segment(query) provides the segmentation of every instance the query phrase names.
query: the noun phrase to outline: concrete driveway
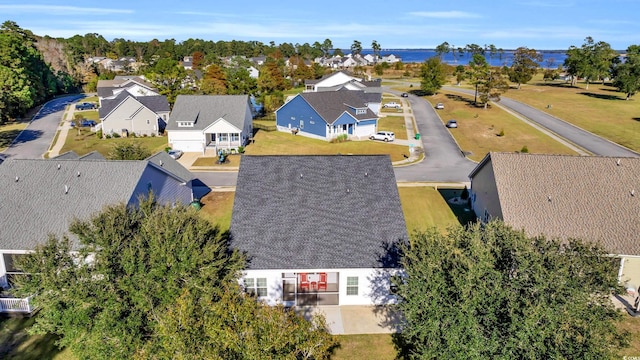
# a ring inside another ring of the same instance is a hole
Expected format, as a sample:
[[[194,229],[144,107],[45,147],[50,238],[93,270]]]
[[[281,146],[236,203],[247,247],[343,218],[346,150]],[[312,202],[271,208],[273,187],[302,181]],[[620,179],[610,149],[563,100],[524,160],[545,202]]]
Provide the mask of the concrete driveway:
[[[40,159],[48,150],[56,133],[67,105],[73,103],[85,95],[70,95],[49,101],[41,109],[34,117],[29,124],[26,129],[22,131],[14,141],[3,153],[11,158],[30,159]]]

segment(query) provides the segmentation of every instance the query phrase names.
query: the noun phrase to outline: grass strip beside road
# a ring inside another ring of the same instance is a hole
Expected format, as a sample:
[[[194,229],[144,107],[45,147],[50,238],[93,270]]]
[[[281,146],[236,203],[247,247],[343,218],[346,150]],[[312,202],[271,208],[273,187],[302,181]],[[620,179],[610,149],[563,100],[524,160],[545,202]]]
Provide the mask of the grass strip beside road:
[[[378,131],[389,131],[394,132],[396,139],[400,139],[407,140],[407,130],[405,126],[405,121],[404,117],[400,116],[387,116],[379,118],[378,123]]]
[[[433,105],[441,101],[446,107],[437,111],[444,123],[451,119],[456,119],[458,123],[458,128],[449,130],[461,148],[471,160],[480,161],[489,151],[506,152],[521,152],[525,146],[529,153],[578,155],[577,153],[546,134],[497,107],[491,107],[484,109],[473,104],[473,96],[469,95],[445,91],[425,98]]]
[[[59,154],[70,151],[74,151],[81,156],[92,151],[97,151],[104,156],[107,157],[115,144],[125,142],[136,142],[146,147],[153,154],[163,150],[167,145],[167,138],[163,136],[148,137],[99,139],[95,132],[91,132],[88,128],[77,127],[69,130],[64,145]]]
[[[259,130],[254,137],[255,142],[247,145],[245,149],[245,154],[250,155],[335,155],[339,154],[346,155],[363,155],[386,154],[390,155],[392,162],[404,160],[404,155],[409,155],[409,147],[378,141],[365,140],[361,141],[350,141],[339,143],[332,143],[322,140],[314,139],[299,135],[294,136],[289,133],[277,131],[265,131]]]
[[[0,125],[0,151],[5,151],[18,135],[30,124],[27,120],[22,122],[11,122]]]

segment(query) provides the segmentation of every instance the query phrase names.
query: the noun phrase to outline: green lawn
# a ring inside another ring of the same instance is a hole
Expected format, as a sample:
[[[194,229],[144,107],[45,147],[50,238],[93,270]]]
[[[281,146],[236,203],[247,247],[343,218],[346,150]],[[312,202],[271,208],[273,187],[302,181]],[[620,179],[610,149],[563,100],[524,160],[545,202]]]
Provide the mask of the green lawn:
[[[90,131],[89,128],[76,128],[69,130],[65,143],[60,152],[61,154],[68,151],[74,151],[79,155],[83,155],[92,151],[97,151],[106,157],[109,153],[115,144],[125,142],[136,142],[141,144],[149,149],[153,153],[164,150],[167,145],[167,138],[164,136],[128,138],[123,138],[101,139],[97,138],[96,133]]]
[[[25,121],[23,122],[11,122],[4,124],[0,125],[0,151],[4,151],[13,141],[20,133],[23,130],[28,126],[29,122]]]
[[[97,110],[87,110],[85,111],[75,111],[74,114],[74,118],[76,118],[80,116],[87,119],[97,121],[99,120],[99,111]]]
[[[212,191],[200,200],[203,205],[199,213],[204,218],[218,226],[221,231],[225,231],[229,230],[235,193],[234,191],[223,192],[217,191]]]
[[[331,357],[332,360],[367,360],[371,359],[380,360],[392,360],[396,358],[396,351],[393,344],[391,334],[368,334],[364,335],[342,335],[337,337],[340,344]]]
[[[460,225],[461,222],[451,206],[447,202],[441,193],[433,187],[426,187],[422,186],[416,187],[409,187],[401,186],[398,189],[408,231],[410,235],[415,231],[424,231],[429,229],[435,227],[444,232],[448,227]]]
[[[394,132],[396,139],[408,139],[407,134],[407,130],[405,126],[405,121],[403,116],[387,116],[379,118],[378,123],[378,131],[390,131]]]
[[[404,160],[403,154],[409,155],[409,151],[408,147],[379,141],[363,140],[365,141],[349,141],[341,143],[331,143],[326,141],[313,139],[303,136],[295,136],[288,133],[277,131],[265,131],[259,130],[255,136],[255,143],[249,144],[245,149],[245,154],[250,155],[316,155],[349,154],[365,155],[376,154],[389,154],[392,161],[397,161]]]
[[[457,119],[459,128],[449,130],[463,151],[468,153],[469,158],[475,161],[479,161],[490,151],[512,152],[521,151],[525,145],[530,153],[557,154],[567,154],[576,155],[577,153],[547,135],[499,108],[494,106],[484,109],[473,104],[473,96],[445,91],[441,92],[433,96],[425,97],[432,105],[441,102],[446,106],[443,110],[437,110],[444,124],[450,119]],[[504,136],[498,135],[504,130]]]

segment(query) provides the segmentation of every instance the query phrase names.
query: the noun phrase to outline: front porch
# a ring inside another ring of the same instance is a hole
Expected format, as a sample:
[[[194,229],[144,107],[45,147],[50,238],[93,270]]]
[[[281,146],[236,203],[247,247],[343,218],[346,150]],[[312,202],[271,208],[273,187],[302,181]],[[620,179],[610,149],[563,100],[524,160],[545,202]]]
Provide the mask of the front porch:
[[[308,273],[284,273],[282,280],[282,299],[283,303],[293,306],[339,305],[339,273],[335,272],[320,272]]]
[[[208,149],[212,149],[216,155],[219,150],[237,150],[239,147],[244,145],[244,139],[242,139],[241,133],[205,133],[205,141],[206,147],[205,151]]]

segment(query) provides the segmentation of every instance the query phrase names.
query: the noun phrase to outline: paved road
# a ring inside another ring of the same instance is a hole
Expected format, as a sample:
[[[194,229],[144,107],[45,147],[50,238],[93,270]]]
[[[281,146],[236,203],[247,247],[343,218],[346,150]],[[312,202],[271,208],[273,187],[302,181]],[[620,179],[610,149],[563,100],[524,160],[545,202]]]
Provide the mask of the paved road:
[[[83,97],[83,95],[71,95],[52,100],[45,104],[39,112],[34,117],[25,130],[23,130],[10,146],[2,153],[9,157],[25,159],[40,159],[48,150],[54,137],[62,118],[65,107]]]
[[[498,104],[525,117],[530,121],[537,124],[546,129],[595,155],[618,157],[640,157],[640,154],[596,135],[527,105],[509,98],[503,97]],[[445,87],[446,90],[470,94],[474,94],[472,90],[461,89],[453,87]]]
[[[397,182],[431,181],[436,182],[469,182],[468,176],[476,164],[464,156],[449,131],[443,124],[440,118],[429,102],[419,97],[410,94],[407,99],[410,103],[414,114],[418,130],[421,135],[422,146],[425,151],[425,158],[422,162],[412,165],[394,168]],[[393,93],[399,95],[397,91],[385,88],[385,92]]]

